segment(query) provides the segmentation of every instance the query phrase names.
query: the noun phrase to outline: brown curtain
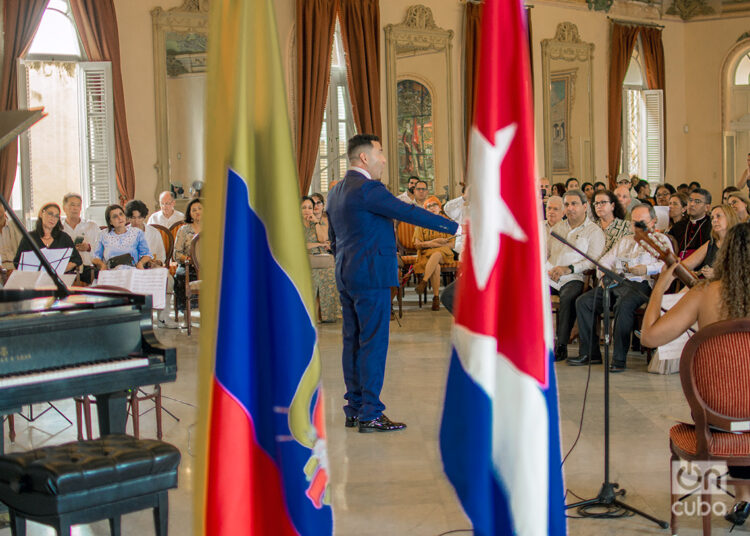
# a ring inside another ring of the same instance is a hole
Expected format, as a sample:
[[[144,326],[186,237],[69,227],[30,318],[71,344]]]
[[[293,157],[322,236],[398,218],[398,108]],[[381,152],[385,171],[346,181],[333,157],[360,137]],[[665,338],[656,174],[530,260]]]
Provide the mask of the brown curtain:
[[[480,46],[481,14],[483,5],[471,2],[466,2],[465,13],[464,49],[465,53],[464,89],[465,99],[464,122],[465,133],[466,149],[468,154],[470,132],[474,117],[475,103],[475,91],[478,73],[478,57]]]
[[[118,28],[113,0],[70,0],[72,11],[81,40],[89,61],[110,61],[112,68],[112,75],[114,110],[115,164],[117,185],[121,202],[133,199],[135,195],[135,180],[134,169],[128,134],[121,66]]]
[[[338,0],[296,0],[296,34],[297,56],[296,84],[297,88],[296,131],[298,180],[301,194],[306,195],[310,186],[319,148],[319,140],[330,79],[331,55]]]
[[[47,4],[49,0],[5,0],[3,6],[4,36],[4,52],[1,90],[2,100],[2,111],[18,110],[17,73],[17,59],[22,56],[31,43],[38,27]],[[0,192],[6,199],[10,199],[16,174],[18,153],[17,141],[13,140],[0,153]]]
[[[379,0],[340,0],[339,18],[341,25],[342,40],[346,52],[347,74],[355,124],[358,132],[374,134],[382,138],[380,106],[380,23]]]
[[[614,189],[619,168],[621,155],[622,86],[640,28],[636,26],[629,26],[613,23],[612,29],[611,50],[608,95],[608,157],[609,187]]]
[[[664,140],[666,140],[666,103],[665,80],[665,66],[664,51],[662,41],[662,29],[654,27],[642,27],[640,32],[642,45],[647,82],[649,89],[654,90],[660,89],[664,91],[663,110]],[[664,147],[665,171],[666,169],[666,142]]]

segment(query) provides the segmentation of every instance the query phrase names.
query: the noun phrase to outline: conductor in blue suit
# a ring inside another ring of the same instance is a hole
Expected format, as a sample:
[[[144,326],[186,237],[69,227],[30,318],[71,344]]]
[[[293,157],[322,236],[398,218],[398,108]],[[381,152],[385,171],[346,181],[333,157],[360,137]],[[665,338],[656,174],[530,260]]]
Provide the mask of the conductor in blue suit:
[[[350,168],[344,178],[332,188],[328,197],[329,235],[332,250],[335,255],[335,274],[343,311],[343,373],[346,389],[344,409],[347,427],[358,427],[360,433],[377,431],[385,432],[403,429],[407,425],[389,420],[383,413],[385,407],[380,398],[384,375],[389,336],[391,288],[399,285],[393,219],[454,235],[459,227],[455,222],[399,200],[390,193],[380,180],[386,161],[379,137],[360,133],[349,140],[347,153]]]

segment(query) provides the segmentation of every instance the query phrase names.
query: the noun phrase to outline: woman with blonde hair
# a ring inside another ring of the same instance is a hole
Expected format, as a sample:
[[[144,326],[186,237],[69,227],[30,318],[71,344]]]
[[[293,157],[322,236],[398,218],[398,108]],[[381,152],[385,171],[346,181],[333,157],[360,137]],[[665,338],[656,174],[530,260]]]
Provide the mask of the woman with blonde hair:
[[[454,236],[420,227],[415,227],[414,242],[418,255],[414,268],[416,273],[424,272],[423,278],[418,284],[416,288],[417,293],[421,295],[426,289],[428,281],[432,283],[433,295],[432,310],[439,310],[439,293],[441,269],[441,263],[453,262],[454,258],[453,247],[455,240]],[[430,196],[425,201],[424,208],[435,214],[440,214],[447,218],[441,211],[442,207],[440,200],[435,196]]]
[[[737,214],[738,221],[743,223],[748,221],[750,218],[750,199],[741,192],[732,192],[728,194],[727,203],[733,208]]]
[[[719,250],[729,229],[739,222],[735,210],[727,204],[713,206],[710,215],[712,228],[709,241],[706,242],[695,251],[682,262],[684,266],[691,270],[696,270],[700,267],[700,273],[706,278],[710,279],[713,275],[713,270],[712,266]]]
[[[714,264],[713,278],[690,289],[681,300],[661,317],[660,312],[663,295],[674,279],[674,270],[678,263],[664,269],[656,281],[643,319],[641,341],[643,345],[653,348],[663,345],[677,338],[697,321],[699,330],[710,324],[724,320],[750,317],[750,223],[739,223],[729,229]],[[750,484],[735,485],[735,494],[737,502],[725,518],[735,525],[742,525],[750,513]],[[730,476],[740,479],[750,479],[750,468],[729,465]]]

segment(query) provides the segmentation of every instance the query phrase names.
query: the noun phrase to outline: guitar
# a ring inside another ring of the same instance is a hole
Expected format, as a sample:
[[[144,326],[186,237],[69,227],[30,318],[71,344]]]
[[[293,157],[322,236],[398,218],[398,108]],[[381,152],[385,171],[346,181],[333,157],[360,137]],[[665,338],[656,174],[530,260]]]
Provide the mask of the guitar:
[[[636,222],[635,227],[635,239],[637,243],[652,255],[658,258],[668,266],[677,265],[674,271],[674,275],[684,284],[691,289],[699,280],[693,272],[681,264],[680,260],[671,249],[667,248],[656,239],[653,232],[648,230],[645,223],[641,222]]]

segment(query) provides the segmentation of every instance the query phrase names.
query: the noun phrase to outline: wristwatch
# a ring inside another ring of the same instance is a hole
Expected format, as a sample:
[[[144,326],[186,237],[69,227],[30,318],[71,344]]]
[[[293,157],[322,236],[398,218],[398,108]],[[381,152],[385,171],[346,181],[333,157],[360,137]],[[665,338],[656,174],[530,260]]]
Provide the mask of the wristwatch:
[[[574,265],[570,264],[572,265],[568,265],[569,270],[570,268],[570,273],[573,274],[574,272]]]

